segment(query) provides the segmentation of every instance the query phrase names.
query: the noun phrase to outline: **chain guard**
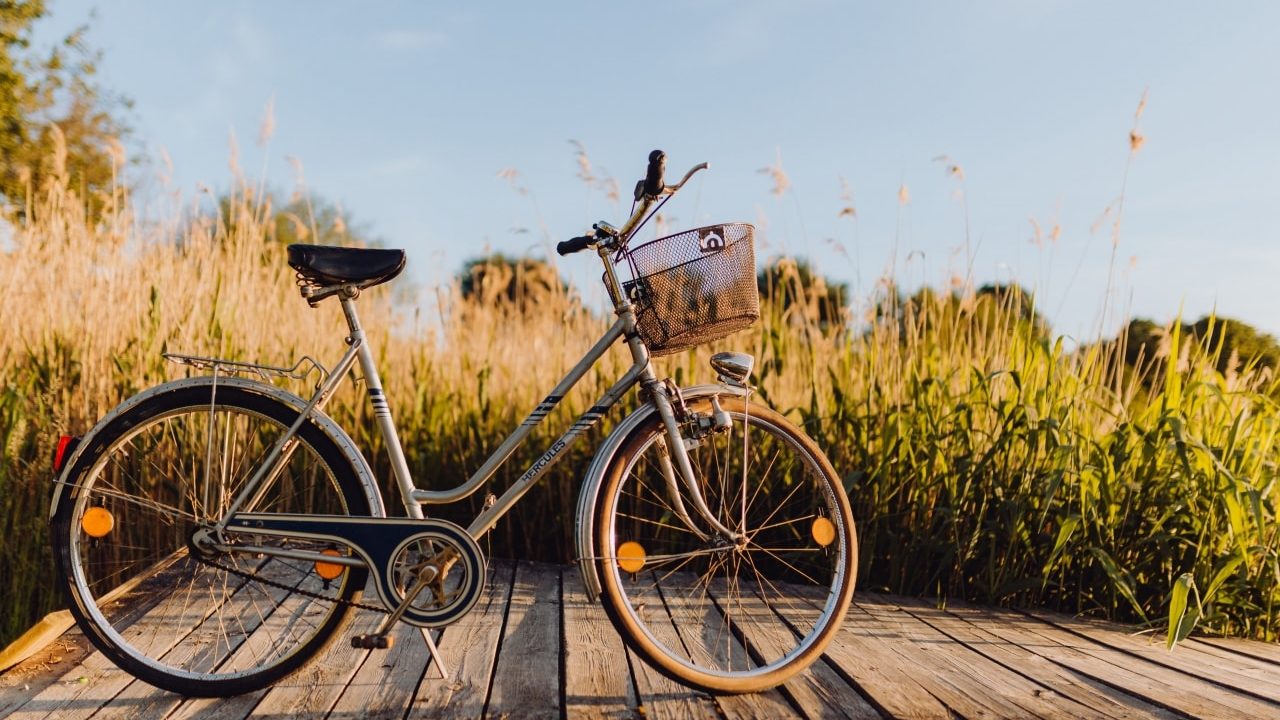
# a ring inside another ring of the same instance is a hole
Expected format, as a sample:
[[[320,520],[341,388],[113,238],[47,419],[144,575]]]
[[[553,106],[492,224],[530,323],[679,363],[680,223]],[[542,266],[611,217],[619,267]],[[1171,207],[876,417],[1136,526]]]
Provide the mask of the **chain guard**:
[[[224,531],[228,536],[239,536],[251,541],[255,537],[292,538],[328,542],[348,548],[365,562],[371,572],[378,595],[388,609],[397,609],[415,579],[417,570],[436,553],[447,552],[454,557],[442,577],[431,583],[408,605],[401,619],[411,624],[424,627],[439,627],[450,624],[465,615],[478,601],[484,586],[486,566],[482,551],[467,531],[454,523],[440,519],[379,518],[335,516],[302,516],[262,513],[243,513],[235,516]]]

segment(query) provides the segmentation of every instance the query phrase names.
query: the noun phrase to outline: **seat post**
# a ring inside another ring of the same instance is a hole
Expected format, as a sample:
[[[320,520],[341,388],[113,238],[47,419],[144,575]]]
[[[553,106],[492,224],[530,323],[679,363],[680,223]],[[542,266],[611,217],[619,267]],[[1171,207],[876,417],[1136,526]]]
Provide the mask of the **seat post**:
[[[374,360],[373,354],[357,315],[354,303],[360,291],[355,286],[344,286],[340,296],[341,303],[350,331],[347,343],[357,345],[357,352],[370,402],[374,410],[375,420],[384,440],[395,479],[400,491],[403,504],[409,517],[420,519],[425,517],[421,506],[411,498],[415,488],[407,462],[380,379]]]
[[[354,340],[358,336],[363,340],[363,331],[359,321],[355,306],[355,301],[359,296],[359,289],[351,285],[342,285],[335,289],[334,294],[338,295],[349,330],[350,338]]]

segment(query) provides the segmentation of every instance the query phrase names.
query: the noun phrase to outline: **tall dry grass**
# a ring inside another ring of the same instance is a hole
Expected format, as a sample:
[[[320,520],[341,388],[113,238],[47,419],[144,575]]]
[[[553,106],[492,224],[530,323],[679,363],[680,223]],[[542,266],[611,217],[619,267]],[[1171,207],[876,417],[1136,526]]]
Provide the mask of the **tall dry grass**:
[[[875,299],[875,320],[857,333],[793,267],[784,264],[779,278],[789,289],[766,298],[761,326],[717,344],[659,360],[659,371],[685,384],[708,379],[706,359],[715,349],[734,348],[755,354],[760,395],[803,425],[827,450],[853,500],[861,540],[860,585],[888,591],[1057,607],[1128,620],[1157,620],[1182,598],[1201,629],[1272,638],[1280,628],[1275,471],[1280,413],[1271,376],[1245,363],[1219,374],[1214,349],[1171,333],[1161,355],[1126,367],[1123,338],[1069,350],[1043,332],[1026,297],[961,289],[904,300],[888,290]],[[189,212],[158,222],[141,222],[122,192],[101,218],[89,219],[64,181],[32,195],[27,222],[0,253],[0,288],[9,311],[0,314],[0,496],[0,576],[18,580],[2,600],[0,640],[62,602],[52,576],[46,524],[52,446],[60,433],[83,433],[115,403],[144,387],[185,374],[160,356],[175,351],[284,364],[305,353],[330,363],[343,350],[341,314],[332,305],[311,310],[298,296],[281,246],[271,240],[268,201],[244,184],[218,213]],[[366,292],[360,304],[415,476],[423,487],[443,488],[464,480],[578,358],[609,322],[553,283],[533,303],[506,295],[504,279],[494,272],[465,300],[457,287],[439,288],[427,317],[395,301],[386,288]],[[575,489],[593,443],[582,443],[485,542],[495,554],[570,561]],[[365,449],[381,479],[390,473],[354,380],[337,396],[330,410]],[[618,349],[551,419],[567,419],[586,409],[629,361]],[[497,493],[523,470],[556,434],[552,423],[538,431],[494,482]],[[463,518],[477,509],[478,495],[451,512]]]

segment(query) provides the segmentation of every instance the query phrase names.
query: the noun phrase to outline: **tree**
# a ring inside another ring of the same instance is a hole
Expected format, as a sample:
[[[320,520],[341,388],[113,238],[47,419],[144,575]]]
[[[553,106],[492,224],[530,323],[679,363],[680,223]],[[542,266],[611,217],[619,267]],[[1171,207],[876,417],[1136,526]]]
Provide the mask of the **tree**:
[[[1207,316],[1202,318],[1188,328],[1191,334],[1199,339],[1214,360],[1216,368],[1225,373],[1235,356],[1238,368],[1256,361],[1261,366],[1274,369],[1280,366],[1280,347],[1275,338],[1241,321],[1221,317]]]
[[[1147,319],[1141,318],[1136,318],[1131,321],[1123,332],[1125,343],[1125,363],[1133,368],[1140,362],[1149,363],[1159,354],[1161,343],[1165,335],[1164,328]]]
[[[131,102],[102,88],[97,81],[97,67],[102,55],[86,43],[87,26],[81,26],[42,56],[31,45],[32,25],[47,13],[45,0],[0,0],[0,199],[22,211],[29,192],[38,191],[51,181],[66,182],[79,192],[82,201],[94,212],[125,184],[119,176],[124,156],[122,141],[130,131],[118,116],[129,109]]]
[[[1203,350],[1219,372],[1227,372],[1234,359],[1237,369],[1252,363],[1272,369],[1280,368],[1280,345],[1275,338],[1241,321],[1220,317],[1206,316],[1191,324],[1180,324],[1179,329],[1184,343],[1193,342]],[[1130,322],[1123,332],[1125,336],[1125,362],[1132,367],[1141,359],[1148,363],[1170,349],[1163,346],[1172,328],[1159,325],[1147,319],[1137,318]]]
[[[568,288],[554,268],[544,261],[530,258],[512,259],[501,253],[497,253],[467,261],[458,275],[459,287],[463,299],[473,302],[486,303],[505,302],[513,304],[522,310],[534,308],[550,299],[567,295]]]
[[[757,273],[757,285],[761,296],[767,302],[779,303],[784,311],[794,307],[797,303],[804,307],[808,316],[817,320],[820,325],[843,324],[848,321],[849,293],[847,284],[831,281],[815,272],[807,260],[783,257],[771,262]]]
[[[256,200],[251,190],[246,189],[219,197],[217,204],[219,221],[228,235],[238,232],[242,225],[262,233],[267,241],[283,244],[301,243],[325,245],[367,247],[379,244],[362,225],[354,223],[349,214],[333,202],[316,193],[292,195],[287,201],[281,202],[279,193],[268,190],[260,201]]]
[[[1050,332],[1049,324],[1037,310],[1034,295],[1017,283],[1008,284],[985,284],[976,291],[976,312],[1009,316],[1024,324],[1038,337],[1047,337]]]
[[[1047,321],[1036,311],[1034,295],[1018,284],[988,284],[974,290],[941,292],[924,285],[912,295],[905,297],[891,284],[874,306],[874,315],[876,324],[896,323],[903,342],[922,333],[937,337],[952,338],[963,336],[976,338],[1015,333],[1025,338],[1047,339],[1052,331]]]

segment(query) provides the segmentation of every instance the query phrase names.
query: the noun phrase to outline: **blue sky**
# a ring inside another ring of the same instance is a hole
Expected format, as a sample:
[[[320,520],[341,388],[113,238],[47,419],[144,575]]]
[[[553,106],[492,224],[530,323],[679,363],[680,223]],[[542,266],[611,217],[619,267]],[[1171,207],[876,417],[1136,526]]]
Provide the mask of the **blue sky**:
[[[799,253],[864,296],[888,269],[908,289],[968,272],[966,234],[976,282],[1016,280],[1034,289],[1058,332],[1084,340],[1096,336],[1111,276],[1109,330],[1127,313],[1168,321],[1180,310],[1191,321],[1214,309],[1280,335],[1274,292],[1280,261],[1276,214],[1280,195],[1280,3],[1018,1],[853,3],[837,1],[593,3],[90,2],[51,0],[51,16],[39,25],[38,41],[49,43],[97,11],[89,41],[104,51],[103,81],[135,101],[136,146],[173,160],[173,184],[194,199],[198,182],[222,190],[230,184],[228,137],[236,134],[241,167],[288,191],[295,181],[287,156],[301,160],[308,187],[340,205],[381,242],[410,251],[410,272],[424,288],[448,278],[469,258],[488,249],[545,256],[551,241],[579,234],[595,219],[620,219],[626,211],[580,181],[573,139],[585,146],[597,177],[613,176],[625,193],[641,173],[649,149],[666,149],[672,174],[705,159],[713,167],[668,206],[673,228],[723,220],[756,221],[768,253]],[[559,261],[565,274],[587,284],[597,275],[589,256]],[[1135,112],[1145,91],[1148,99],[1137,128],[1146,141],[1125,172]],[[779,197],[765,168],[780,161],[791,187]],[[276,130],[265,147],[256,142],[270,102]],[[1116,201],[1124,189],[1123,215],[1112,261]],[[498,173],[516,168],[522,196]]]

